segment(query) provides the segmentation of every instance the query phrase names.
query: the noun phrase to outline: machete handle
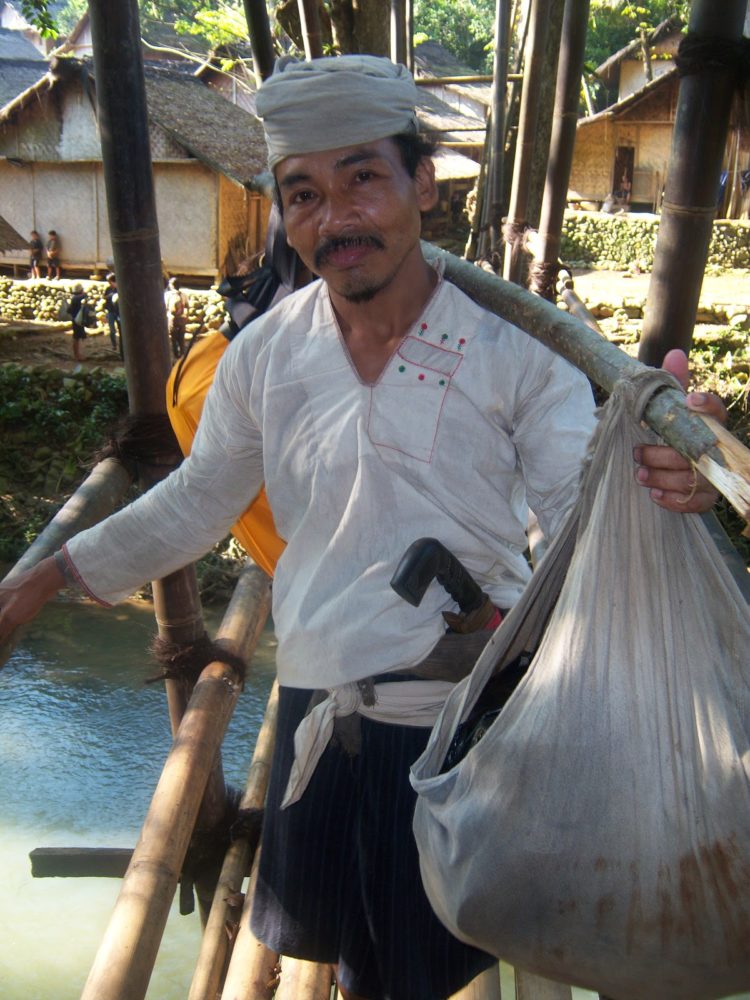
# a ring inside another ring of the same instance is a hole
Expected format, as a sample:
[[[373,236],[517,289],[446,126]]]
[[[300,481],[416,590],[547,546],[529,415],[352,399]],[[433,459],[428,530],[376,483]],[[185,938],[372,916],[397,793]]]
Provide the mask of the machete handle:
[[[430,583],[435,579],[442,585],[465,614],[469,614],[481,606],[485,600],[485,595],[463,564],[439,540],[432,538],[421,538],[412,543],[404,554],[390,582],[391,587],[403,599],[414,606],[419,606]]]

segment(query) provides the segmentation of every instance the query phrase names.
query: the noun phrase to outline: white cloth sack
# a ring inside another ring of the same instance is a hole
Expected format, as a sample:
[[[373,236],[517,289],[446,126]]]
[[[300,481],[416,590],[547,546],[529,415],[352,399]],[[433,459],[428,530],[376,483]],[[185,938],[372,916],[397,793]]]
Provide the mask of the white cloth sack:
[[[750,990],[750,612],[699,516],[664,513],[633,480],[632,446],[655,439],[636,419],[662,375],[649,371],[634,384],[620,384],[602,413],[578,506],[541,563],[525,594],[498,629],[469,677],[455,688],[433,730],[427,749],[411,770],[418,797],[414,825],[425,889],[438,916],[457,937],[542,976],[597,990],[617,1000],[697,1000]],[[449,772],[439,773],[457,725],[466,718],[494,667],[527,648],[545,630],[531,667],[485,736]],[[561,583],[559,598],[545,627],[548,610]],[[565,577],[567,554],[575,540],[575,550]]]

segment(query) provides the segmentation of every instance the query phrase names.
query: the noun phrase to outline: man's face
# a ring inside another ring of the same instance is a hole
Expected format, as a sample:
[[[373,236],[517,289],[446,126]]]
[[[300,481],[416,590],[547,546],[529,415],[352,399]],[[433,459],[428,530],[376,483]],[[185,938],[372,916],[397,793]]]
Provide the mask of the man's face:
[[[398,146],[389,138],[368,143],[321,152],[288,157],[276,166],[275,173],[281,195],[287,239],[309,269],[324,279],[334,293],[351,302],[369,301],[395,278],[407,258],[418,251],[422,212],[433,207],[437,199],[432,160],[421,160],[414,178],[410,177],[403,164]]]

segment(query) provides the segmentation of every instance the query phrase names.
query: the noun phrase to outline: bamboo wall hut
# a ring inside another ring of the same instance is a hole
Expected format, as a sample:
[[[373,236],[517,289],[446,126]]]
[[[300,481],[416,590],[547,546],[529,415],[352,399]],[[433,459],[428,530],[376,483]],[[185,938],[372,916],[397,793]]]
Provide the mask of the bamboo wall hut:
[[[266,153],[260,124],[253,116],[226,101],[188,72],[149,64],[145,67],[150,133],[164,269],[172,273],[209,280],[234,270],[239,262],[262,248],[269,202],[247,188],[253,177],[264,170]],[[28,66],[19,71],[15,93],[0,110],[0,211],[18,231],[55,229],[61,234],[64,269],[84,273],[105,268],[112,254],[107,218],[99,136],[93,98],[95,83],[91,65],[86,61],[59,59],[47,70],[46,62],[31,71],[36,80],[30,86]],[[0,253],[0,264],[9,263]]]
[[[621,201],[643,211],[654,211],[658,208],[669,159],[679,83],[676,68],[672,69],[602,112],[579,120],[569,187],[569,202],[591,208],[600,208],[612,194],[629,190],[629,198],[619,195]]]

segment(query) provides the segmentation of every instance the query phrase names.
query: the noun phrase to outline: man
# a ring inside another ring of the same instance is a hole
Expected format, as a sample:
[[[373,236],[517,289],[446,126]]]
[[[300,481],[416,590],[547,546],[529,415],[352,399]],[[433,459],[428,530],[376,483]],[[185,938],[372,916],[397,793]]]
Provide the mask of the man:
[[[39,232],[35,230],[31,230],[29,245],[30,259],[30,277],[38,280],[41,276],[39,267],[43,250],[43,246]]]
[[[0,591],[0,634],[29,617],[73,575],[88,594],[108,604],[124,598],[144,579],[165,575],[197,557],[220,539],[264,482],[278,531],[286,544],[275,573],[273,604],[281,695],[278,733],[261,849],[261,865],[252,924],[258,937],[280,953],[333,964],[345,999],[435,1000],[449,996],[495,960],[455,940],[434,918],[421,886],[411,823],[414,801],[407,770],[423,748],[450,685],[411,673],[445,634],[442,612],[457,609],[439,585],[432,585],[418,609],[400,600],[388,584],[404,550],[419,536],[436,536],[461,559],[500,609],[514,603],[528,578],[525,529],[529,505],[547,536],[554,533],[575,497],[580,464],[593,423],[593,401],[584,376],[531,338],[478,307],[426,263],[420,249],[420,217],[437,203],[434,166],[416,132],[414,83],[404,69],[380,58],[351,56],[282,65],[258,92],[257,108],[264,124],[289,243],[320,280],[291,295],[236,336],[222,359],[189,457],[175,473],[125,510],[73,539],[62,552]],[[673,510],[706,510],[716,497],[709,485],[669,448],[642,447],[637,474],[658,504]],[[313,689],[324,689],[324,699],[307,714]],[[699,398],[696,407],[717,412],[712,399]]]
[[[48,239],[46,244],[47,262],[47,279],[62,279],[60,248],[60,241],[58,235],[55,230],[48,231]]]
[[[165,294],[165,305],[167,313],[169,334],[174,358],[177,359],[181,357],[184,351],[184,345],[187,321],[188,301],[186,294],[181,290],[180,284],[177,278],[170,277]]]
[[[107,285],[104,295],[105,310],[112,349],[117,352],[123,357],[121,329],[121,322],[119,306],[119,296],[115,272],[109,272],[106,277]]]

